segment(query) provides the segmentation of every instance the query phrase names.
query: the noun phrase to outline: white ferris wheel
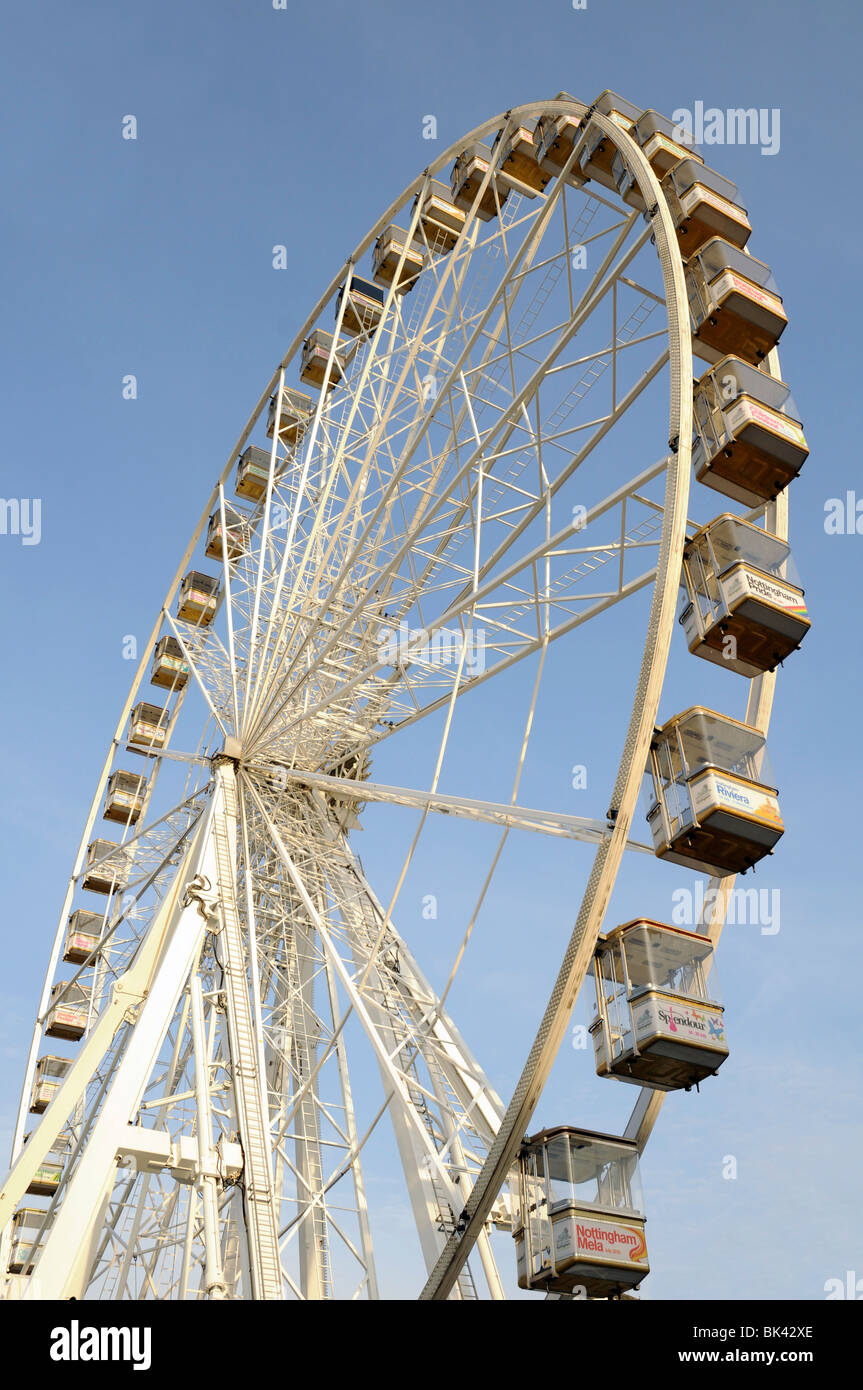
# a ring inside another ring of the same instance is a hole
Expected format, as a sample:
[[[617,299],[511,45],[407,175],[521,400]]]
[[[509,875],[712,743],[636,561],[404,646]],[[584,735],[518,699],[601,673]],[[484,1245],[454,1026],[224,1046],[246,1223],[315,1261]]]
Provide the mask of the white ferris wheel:
[[[381,1296],[374,1235],[382,1202],[415,1230],[427,1277],[403,1297],[502,1298],[518,1284],[553,1297],[620,1298],[648,1272],[636,1167],[666,1093],[716,1072],[727,1050],[710,968],[734,875],[768,853],[783,831],[764,749],[778,663],[799,645],[809,621],[787,548],[787,486],[806,457],[805,439],[775,351],[786,318],[768,267],[745,249],[751,226],[735,192],[662,117],[606,92],[590,107],[564,94],[487,120],[422,172],[374,225],[327,287],[263,391],[209,497],[165,596],[99,775],[53,941],[26,1068],[10,1169],[0,1195],[4,1295],[14,1298],[319,1299]],[[533,874],[547,844],[584,866],[586,890],[513,1095],[498,1096],[449,1007],[499,884]],[[596,683],[571,679],[598,632],[612,646],[632,609],[644,616],[640,649],[617,654],[625,677],[616,777],[589,792],[589,817],[531,804],[522,789],[543,711],[566,702],[577,722],[597,717]],[[404,883],[441,817],[485,857],[442,992],[423,974],[422,941],[399,933]],[[525,1139],[587,973],[594,977],[596,1070],[639,1086],[624,1134],[598,1135],[563,1124]],[[644,918],[619,925],[604,920],[623,857],[646,853],[712,877],[709,906],[689,931]],[[719,664],[738,712],[660,709],[671,643]],[[447,753],[474,730],[495,744],[494,775],[446,792]],[[389,885],[377,885],[357,854],[360,825],[369,844],[394,845]],[[376,1172],[384,1130],[403,1175],[398,1195]],[[650,829],[634,812],[648,770]]]

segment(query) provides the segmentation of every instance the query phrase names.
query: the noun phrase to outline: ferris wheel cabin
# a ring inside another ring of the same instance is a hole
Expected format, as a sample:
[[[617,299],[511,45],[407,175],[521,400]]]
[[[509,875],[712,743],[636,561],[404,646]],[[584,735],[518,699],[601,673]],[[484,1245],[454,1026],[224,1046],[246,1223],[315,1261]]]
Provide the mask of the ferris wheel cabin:
[[[160,638],[155,645],[150,673],[150,683],[159,687],[180,690],[189,682],[189,668],[179,643],[173,636],[167,635]]]
[[[584,141],[579,157],[579,165],[583,179],[593,179],[611,190],[616,186],[612,167],[616,148],[608,136],[594,123],[588,123]],[[595,104],[595,110],[608,117],[623,130],[630,134],[636,121],[642,113],[640,108],[616,94],[607,90],[600,95]]]
[[[248,500],[256,502],[265,494],[269,479],[271,451],[254,446],[248,446],[241,455],[238,464],[234,490],[235,494]]]
[[[757,729],[697,705],[679,714],[655,731],[647,771],[651,781],[652,803],[647,816],[657,857],[713,875],[741,874],[772,850],[784,831],[775,787],[770,784],[771,774],[764,735]]]
[[[61,1135],[55,1140],[54,1144],[36,1170],[26,1190],[28,1195],[52,1197],[59,1187],[65,1165],[71,1149],[71,1139],[67,1136]]]
[[[614,1298],[638,1285],[649,1272],[636,1144],[617,1138],[563,1126],[541,1132],[523,1144],[519,1157],[518,1203],[513,1225],[519,1287],[568,1294],[582,1287],[589,1298]]]
[[[279,437],[282,442],[293,445],[304,433],[314,414],[315,403],[311,396],[294,388],[283,386],[279,419]],[[272,438],[276,427],[278,392],[274,392],[269,401],[266,434],[268,438]],[[269,472],[270,453],[263,450],[266,458],[265,475],[259,497],[265,491]]]
[[[571,156],[581,125],[580,119],[572,115],[555,115],[546,113],[539,118],[534,136],[537,160],[547,173],[553,176],[559,176]],[[580,187],[585,180],[574,165],[567,177],[567,182]],[[559,98],[564,98],[569,94],[559,93]]]
[[[636,919],[614,929],[599,940],[591,967],[596,989],[597,1013],[591,1026],[597,1074],[664,1091],[687,1089],[716,1072],[728,1054],[711,943],[705,936],[648,919]]]
[[[31,1113],[41,1114],[46,1110],[71,1066],[71,1060],[52,1055],[45,1055],[37,1060],[29,1108]]]
[[[110,775],[107,787],[103,816],[103,820],[129,825],[136,824],[142,811],[148,783],[146,775],[117,770]]]
[[[179,591],[177,615],[178,619],[199,626],[209,626],[218,610],[220,595],[218,578],[195,571],[190,571],[183,580]]]
[[[655,174],[661,180],[668,171],[685,158],[703,164],[703,158],[687,146],[679,143],[673,137],[677,129],[672,122],[655,111],[649,110],[641,114],[628,132],[642,149]],[[612,158],[612,174],[618,193],[628,205],[644,211],[645,203],[634,175],[621,152],[617,151]]]
[[[807,443],[788,385],[735,356],[727,356],[706,371],[695,386],[693,399],[696,439],[692,457],[697,480],[750,507],[774,498],[796,477],[808,455]]]
[[[96,839],[90,843],[87,850],[81,887],[88,891],[108,894],[119,888],[124,888],[128,871],[128,857],[126,851],[114,841]]]
[[[552,177],[539,163],[536,131],[524,126],[519,126],[506,137],[501,154],[499,177],[513,191],[531,199],[544,189]],[[499,131],[497,139],[501,139],[504,131]]]
[[[788,322],[770,267],[721,238],[715,236],[687,261],[685,271],[693,334],[693,352],[713,363],[727,355],[734,355],[756,364],[774,348]]]
[[[63,960],[68,963],[83,964],[98,950],[103,924],[103,914],[90,911],[86,909],[77,909],[70,914],[67,924],[64,945]]]
[[[800,645],[810,626],[803,590],[799,584],[788,543],[739,517],[726,512],[700,529],[685,547],[683,565],[685,604],[680,617],[690,652],[750,678],[773,669]]]
[[[62,981],[54,984],[51,991],[49,1009],[46,1016],[45,1034],[49,1037],[72,1041],[78,1041],[83,1036],[87,1026],[89,999],[88,991],[79,984]]]
[[[660,179],[683,159],[689,158],[703,165],[703,159],[688,145],[680,141],[680,129],[669,119],[655,110],[647,109],[638,117],[630,133],[642,149],[655,174]]]
[[[166,741],[171,711],[166,707],[160,707],[143,701],[136,704],[131,711],[126,751],[139,753],[148,756],[156,756]]]
[[[299,376],[303,382],[321,388],[326,380],[328,390],[332,391],[343,378],[345,369],[345,359],[339,350],[333,352],[334,334],[315,328],[303,343],[302,347]],[[269,458],[266,472],[269,472]]]
[[[424,245],[415,238],[409,241],[408,231],[390,224],[376,240],[372,255],[373,279],[387,288],[394,284],[397,293],[403,294],[411,289],[427,263]]]
[[[477,193],[489,168],[492,153],[488,146],[478,143],[470,146],[458,156],[451,172],[451,192],[454,203],[466,213],[470,212]],[[497,174],[493,173],[476,208],[476,215],[485,222],[493,220],[509,195],[509,188]]]
[[[436,254],[447,254],[454,248],[466,221],[466,212],[451,201],[449,190],[437,180],[432,180],[424,197],[420,211],[419,221],[431,251]],[[418,194],[417,199],[424,195]]]
[[[367,336],[373,333],[379,325],[383,313],[384,303],[384,293],[380,287],[369,281],[353,276],[348,292],[343,285],[338,292],[335,303],[336,318],[343,299],[345,304],[341,330],[347,337]]]
[[[221,510],[217,510],[209,517],[205,543],[205,556],[221,561],[226,557],[230,563],[235,561],[243,554],[246,547],[247,528],[245,518],[234,509],[226,505],[224,509],[225,519],[225,542],[223,547],[223,539]]]
[[[738,201],[736,185],[691,155],[672,167],[662,180],[662,188],[668,202],[676,230],[682,256],[688,261],[711,239],[718,236],[742,249],[752,232],[746,211]]]
[[[11,1236],[10,1259],[8,1267],[10,1273],[21,1273],[28,1272],[38,1248],[40,1248],[39,1234],[45,1222],[46,1214],[44,1210],[33,1208],[19,1208],[11,1218]]]

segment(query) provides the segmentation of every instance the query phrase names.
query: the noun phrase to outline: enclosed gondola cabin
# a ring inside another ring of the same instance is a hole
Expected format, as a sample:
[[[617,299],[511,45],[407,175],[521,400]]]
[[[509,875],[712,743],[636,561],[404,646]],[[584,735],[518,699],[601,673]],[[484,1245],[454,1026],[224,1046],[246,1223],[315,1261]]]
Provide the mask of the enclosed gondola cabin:
[[[124,848],[113,841],[99,838],[91,842],[87,849],[82,879],[82,888],[88,891],[108,894],[116,889],[124,887],[128,872],[128,856]]]
[[[167,635],[160,638],[155,645],[150,673],[150,683],[163,688],[181,690],[187,684],[189,677],[189,668],[178,642],[173,636]]]
[[[249,445],[239,458],[234,491],[237,495],[251,501],[257,502],[266,492],[270,472],[271,450]]]
[[[585,138],[579,157],[580,170],[583,177],[595,180],[607,188],[614,189],[616,185],[613,170],[613,162],[617,149],[612,139],[594,122],[588,122]],[[608,117],[625,132],[630,133],[636,121],[642,113],[642,109],[613,92],[604,91],[595,104],[595,110]]]
[[[103,816],[103,820],[129,825],[136,825],[142,811],[147,788],[147,779],[145,775],[118,770],[110,775],[107,788]]]
[[[525,126],[519,126],[502,141],[503,146],[500,157],[499,178],[515,192],[531,199],[544,190],[552,177],[539,163],[535,131]],[[498,141],[503,134],[502,130],[498,135]]]
[[[138,702],[131,711],[126,751],[139,753],[148,756],[156,756],[164,745],[166,741],[170,719],[169,708],[156,706],[147,702]]]
[[[424,246],[414,238],[409,242],[406,230],[390,224],[376,240],[372,255],[374,280],[388,288],[394,284],[397,293],[403,294],[412,288],[425,265],[426,255]]]
[[[613,156],[612,165],[612,175],[615,187],[624,202],[629,206],[643,212],[646,206],[645,200],[638,185],[635,172],[628,160],[621,152],[617,151]]]
[[[686,140],[684,130],[658,111],[648,109],[639,116],[630,132],[643,151],[656,175],[660,178],[685,158],[689,158],[703,165],[703,159]]]
[[[749,678],[774,668],[799,646],[810,627],[803,591],[799,584],[788,543],[741,518],[726,512],[700,529],[686,545],[683,566],[685,605],[680,617],[690,652]]]
[[[674,165],[662,180],[662,188],[669,204],[683,258],[689,260],[713,237],[717,236],[742,249],[752,232],[746,211],[738,201],[736,185],[699,160],[690,156]]]
[[[75,909],[68,918],[64,944],[63,961],[77,965],[85,963],[98,949],[103,925],[103,915],[83,909]]]
[[[332,390],[343,379],[345,367],[344,356],[337,350],[333,352],[334,334],[315,328],[302,345],[300,368],[300,378],[303,382],[321,388],[326,380],[328,390]]]
[[[774,498],[796,477],[809,453],[797,408],[787,385],[739,358],[729,355],[707,370],[695,385],[693,403],[697,437],[692,457],[697,480],[749,507]]]
[[[45,1029],[46,1036],[71,1041],[78,1041],[83,1036],[87,1026],[89,1000],[87,992],[79,983],[58,982],[52,987]]]
[[[772,850],[784,831],[763,734],[757,729],[697,705],[672,718],[654,733],[647,770],[652,802],[647,816],[657,857],[715,876],[743,873]]]
[[[344,310],[341,327],[342,334],[349,338],[367,336],[374,333],[380,323],[383,313],[385,295],[381,288],[373,283],[358,277],[353,277],[348,292],[343,285],[340,289],[336,299],[335,313],[337,318],[343,300]]]
[[[769,266],[720,238],[712,238],[686,265],[686,282],[693,333],[693,350],[698,356],[714,363],[726,355],[734,355],[756,364],[775,347],[788,321]]]
[[[70,1153],[71,1143],[68,1136],[61,1136],[55,1140],[54,1144],[35,1171],[26,1191],[28,1195],[52,1197],[59,1187],[63,1172]]]
[[[466,221],[466,212],[451,200],[449,190],[440,182],[432,180],[425,194],[418,194],[417,198],[422,200],[419,221],[430,251],[434,254],[447,254],[453,250]]]
[[[703,158],[692,149],[675,139],[678,129],[672,122],[655,111],[649,110],[642,113],[628,132],[643,151],[656,176],[661,180],[667,172],[685,158],[703,164]],[[618,151],[613,155],[612,172],[618,192],[627,204],[643,211],[646,205],[634,175],[622,153]]]
[[[223,533],[221,508],[209,517],[204,554],[208,557],[222,562],[226,556],[229,562],[237,561],[246,549],[247,525],[244,517],[231,507],[224,506],[225,523],[223,544]]]
[[[572,154],[576,140],[581,128],[581,122],[578,117],[568,114],[559,115],[544,113],[538,121],[534,136],[537,161],[551,176],[559,176]],[[574,160],[566,181],[580,187],[586,181]],[[560,93],[559,100],[567,94]]]
[[[65,1077],[71,1065],[71,1060],[52,1055],[45,1055],[37,1060],[29,1109],[31,1113],[39,1114],[44,1113]]]
[[[525,1142],[520,1153],[518,1202],[513,1225],[519,1287],[554,1293],[571,1293],[580,1288],[588,1298],[614,1298],[638,1285],[649,1272],[644,1231],[645,1222],[638,1169],[638,1153],[635,1144],[617,1138],[563,1126],[543,1131]]]
[[[471,210],[494,157],[491,150],[483,144],[474,144],[462,152],[456,160],[451,173],[451,191],[454,203],[468,214]],[[500,210],[509,195],[509,188],[493,171],[476,206],[476,214],[482,221],[490,221],[497,217]]]
[[[711,943],[705,936],[647,919],[636,919],[614,929],[598,941],[592,965],[596,990],[597,1014],[589,1030],[593,1037],[597,1074],[664,1091],[687,1089],[716,1072],[728,1054]]]
[[[180,620],[200,626],[207,626],[212,622],[219,605],[219,579],[196,571],[190,571],[183,580],[179,591],[177,616]]]
[[[296,444],[307,428],[314,414],[315,402],[311,396],[294,388],[283,385],[278,425],[280,441],[292,445]],[[269,401],[266,433],[268,438],[272,438],[276,428],[276,419],[278,404],[278,392],[274,392]],[[269,472],[270,451],[263,451],[265,455],[263,486],[256,496],[260,497],[266,489]]]
[[[46,1218],[46,1211],[33,1208],[20,1208],[12,1215],[11,1226],[10,1255],[8,1268],[10,1273],[16,1274],[29,1272],[34,1257],[39,1247],[38,1238]]]

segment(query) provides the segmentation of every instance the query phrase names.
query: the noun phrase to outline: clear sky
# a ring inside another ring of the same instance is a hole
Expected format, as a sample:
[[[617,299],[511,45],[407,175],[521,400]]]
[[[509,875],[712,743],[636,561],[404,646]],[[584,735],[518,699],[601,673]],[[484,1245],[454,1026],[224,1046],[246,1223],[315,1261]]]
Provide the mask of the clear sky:
[[[647,108],[754,107],[780,113],[780,148],[719,145],[707,157],[738,184],[757,231],[751,249],[771,263],[791,321],[780,352],[803,418],[812,454],[792,492],[792,541],[815,625],[780,677],[770,741],[788,833],[759,883],[781,889],[781,930],[770,936],[751,925],[728,928],[719,957],[732,1053],[718,1080],[667,1103],[643,1163],[652,1273],[647,1298],[823,1298],[827,1279],[863,1278],[858,1170],[861,1145],[859,732],[861,535],[826,534],[825,504],[863,487],[850,421],[859,400],[860,242],[859,96],[860,8],[850,0],[727,0],[721,7],[597,0],[576,11],[568,0],[325,3],[274,9],[271,0],[63,4],[5,6],[1,69],[4,496],[42,499],[41,543],[0,534],[4,626],[2,851],[5,906],[0,991],[0,1138],[5,1152],[37,993],[78,833],[133,668],[121,658],[124,634],[145,635],[213,480],[282,352],[347,253],[431,156],[493,113],[565,90],[588,102],[609,87]],[[502,1093],[515,1081],[565,941],[566,900],[554,930],[537,928],[524,907],[481,947],[484,969],[452,1001],[471,1020],[470,1039]],[[572,1050],[555,1071],[557,1109],[541,1121],[622,1125],[636,1092],[594,1079],[588,1059]],[[620,745],[624,728],[587,725],[578,698],[567,704],[562,766],[594,742]],[[458,857],[427,871],[453,911],[470,896]],[[417,913],[405,931],[437,983],[446,976],[446,949],[425,941]],[[401,1231],[397,1218],[382,1240],[397,1291]],[[611,772],[589,806],[570,797],[563,810],[601,815]],[[605,677],[600,647],[587,675],[598,690]],[[273,245],[289,247],[289,269],[273,270]],[[122,400],[122,377],[137,375],[138,400]],[[438,145],[422,139],[425,116],[437,117]],[[136,115],[138,140],[120,138],[125,115]],[[737,1158],[737,1178],[722,1177],[727,1156]]]

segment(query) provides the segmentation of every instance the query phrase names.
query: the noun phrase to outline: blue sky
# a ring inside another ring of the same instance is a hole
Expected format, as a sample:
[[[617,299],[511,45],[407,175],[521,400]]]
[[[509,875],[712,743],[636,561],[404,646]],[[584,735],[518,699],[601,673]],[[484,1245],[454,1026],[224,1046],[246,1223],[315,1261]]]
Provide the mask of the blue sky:
[[[756,230],[751,249],[771,264],[792,323],[781,345],[783,371],[802,413],[812,455],[792,491],[792,540],[815,626],[780,679],[770,741],[788,833],[760,882],[782,890],[782,930],[769,937],[751,925],[727,929],[720,956],[732,1057],[703,1093],[669,1099],[643,1163],[654,1298],[822,1298],[825,1280],[863,1269],[859,1200],[851,1176],[863,1139],[860,1114],[858,826],[861,536],[825,534],[825,503],[863,486],[849,419],[859,391],[854,335],[860,308],[860,186],[856,140],[861,12],[850,0],[821,5],[730,1],[719,9],[593,0],[581,11],[562,0],[493,4],[331,3],[274,9],[270,3],[47,4],[6,8],[2,64],[4,345],[1,385],[6,438],[3,495],[42,498],[42,543],[0,535],[5,620],[3,752],[4,966],[0,992],[0,1130],[10,1129],[30,1020],[81,820],[133,669],[120,656],[124,634],[145,635],[210,485],[278,358],[349,250],[431,156],[422,118],[437,117],[438,151],[493,113],[565,90],[589,102],[608,86],[647,108],[758,107],[781,112],[781,148],[768,157],[755,146],[720,146],[704,154],[740,187]],[[483,938],[472,986],[453,996],[453,1007],[501,1092],[515,1080],[566,938],[562,924],[589,864],[580,858],[557,900],[561,922],[528,930],[530,892],[499,937]],[[622,1126],[636,1092],[594,1079],[587,1058],[570,1051],[555,1068],[556,1111],[539,1119]],[[619,745],[624,729],[577,702],[552,709],[563,767],[591,744]],[[423,871],[451,915],[453,941],[470,895],[470,868],[442,837],[437,864]],[[424,942],[420,920],[403,928],[436,980],[446,975],[446,932]],[[618,667],[601,640],[590,656],[594,685]],[[619,921],[638,912],[640,885],[625,881]],[[402,1257],[397,1218],[384,1239],[395,1272]],[[601,815],[602,789],[589,807],[570,800],[564,810]],[[272,269],[273,245],[289,247],[289,270]],[[124,374],[137,375],[138,400],[121,399]],[[121,139],[122,117],[137,117],[138,140]],[[725,1156],[739,1159],[736,1180],[720,1176]]]

